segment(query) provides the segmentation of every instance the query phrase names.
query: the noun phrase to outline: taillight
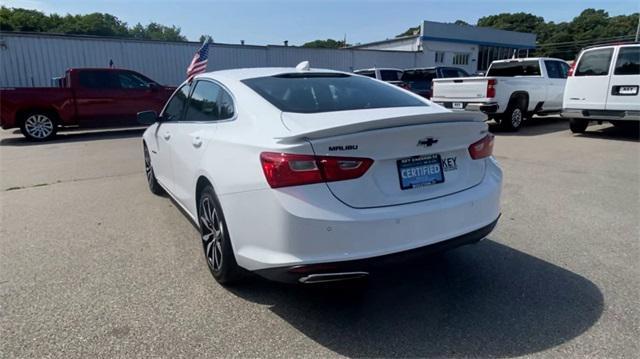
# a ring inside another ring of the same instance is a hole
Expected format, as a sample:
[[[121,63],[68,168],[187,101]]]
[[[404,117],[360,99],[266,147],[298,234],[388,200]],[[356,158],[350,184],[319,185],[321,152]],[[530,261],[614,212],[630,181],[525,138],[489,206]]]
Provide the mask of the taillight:
[[[373,160],[366,158],[340,157],[307,155],[267,152],[263,152],[260,156],[263,170],[267,181],[272,188],[292,186],[308,184],[346,180],[361,177],[369,168],[372,164]]]
[[[575,68],[576,66],[576,62],[575,62],[573,63],[572,63],[568,71],[568,75],[569,77],[574,75]]]
[[[486,96],[487,98],[491,98],[495,97],[496,93],[495,90],[495,86],[497,82],[497,80],[495,79],[490,79],[487,81]]]
[[[489,134],[477,142],[470,145],[468,149],[471,157],[473,160],[480,159],[491,156],[493,151],[494,141],[495,136],[493,134]]]

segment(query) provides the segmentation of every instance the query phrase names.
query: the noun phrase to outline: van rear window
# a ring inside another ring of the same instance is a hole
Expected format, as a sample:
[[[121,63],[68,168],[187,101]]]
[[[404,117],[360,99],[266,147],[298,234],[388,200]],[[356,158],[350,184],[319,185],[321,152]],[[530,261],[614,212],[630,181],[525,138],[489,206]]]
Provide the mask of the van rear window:
[[[285,112],[310,113],[396,107],[427,106],[427,103],[404,91],[394,86],[386,84],[364,77],[337,73],[295,73],[289,74],[248,79],[241,81],[279,109]]]

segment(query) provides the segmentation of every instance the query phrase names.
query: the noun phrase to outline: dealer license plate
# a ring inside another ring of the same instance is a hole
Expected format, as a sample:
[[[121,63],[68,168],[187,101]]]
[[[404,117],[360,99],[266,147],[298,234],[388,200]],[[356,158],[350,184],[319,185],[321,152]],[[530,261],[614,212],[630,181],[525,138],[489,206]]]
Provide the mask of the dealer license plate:
[[[444,182],[444,176],[442,166],[441,158],[439,154],[418,156],[397,160],[397,165],[400,181],[401,190],[404,190],[416,188]]]
[[[455,109],[463,109],[463,103],[458,102],[454,102],[453,104],[452,102],[452,107]]]

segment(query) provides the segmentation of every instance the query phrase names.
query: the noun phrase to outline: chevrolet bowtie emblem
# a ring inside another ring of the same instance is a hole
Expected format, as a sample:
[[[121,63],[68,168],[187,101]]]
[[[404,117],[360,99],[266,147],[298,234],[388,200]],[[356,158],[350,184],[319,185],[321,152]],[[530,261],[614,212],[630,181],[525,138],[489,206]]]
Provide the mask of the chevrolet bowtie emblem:
[[[429,147],[438,142],[438,139],[437,139],[429,137],[421,139],[420,139],[417,144],[417,146],[428,147]]]

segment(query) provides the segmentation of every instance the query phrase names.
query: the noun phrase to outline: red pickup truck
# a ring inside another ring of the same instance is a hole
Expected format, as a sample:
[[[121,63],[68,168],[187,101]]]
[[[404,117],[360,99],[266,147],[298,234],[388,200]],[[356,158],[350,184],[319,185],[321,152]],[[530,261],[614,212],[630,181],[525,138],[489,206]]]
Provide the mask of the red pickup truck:
[[[30,140],[41,141],[53,138],[59,128],[75,126],[86,127],[95,127],[137,125],[136,114],[141,111],[153,110],[159,113],[175,88],[163,86],[134,71],[121,69],[77,68],[67,70],[65,76],[58,80],[59,87],[43,88],[0,88],[0,124],[3,129],[20,128],[23,135]]]

